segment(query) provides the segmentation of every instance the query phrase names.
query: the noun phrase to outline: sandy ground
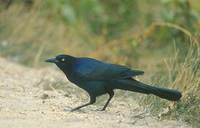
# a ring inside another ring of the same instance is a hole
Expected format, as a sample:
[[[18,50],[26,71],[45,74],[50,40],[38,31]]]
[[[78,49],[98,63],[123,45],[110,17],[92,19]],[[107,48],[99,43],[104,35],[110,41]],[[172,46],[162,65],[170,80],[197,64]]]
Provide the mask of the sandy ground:
[[[138,128],[183,128],[189,128],[185,123],[180,121],[166,120],[161,121],[151,115],[135,102],[132,100],[120,101],[120,99],[115,97],[111,102],[111,103],[106,111],[98,111],[97,108],[102,108],[102,103],[101,105],[97,104],[87,107],[79,111],[73,112],[69,112],[70,109],[87,101],[85,93],[78,91],[76,87],[74,88],[72,84],[67,81],[65,77],[62,73],[51,68],[41,69],[33,69],[21,66],[5,60],[5,59],[0,58],[0,128],[69,128]],[[66,87],[63,89],[59,89],[61,85]],[[54,89],[56,86],[58,89]]]

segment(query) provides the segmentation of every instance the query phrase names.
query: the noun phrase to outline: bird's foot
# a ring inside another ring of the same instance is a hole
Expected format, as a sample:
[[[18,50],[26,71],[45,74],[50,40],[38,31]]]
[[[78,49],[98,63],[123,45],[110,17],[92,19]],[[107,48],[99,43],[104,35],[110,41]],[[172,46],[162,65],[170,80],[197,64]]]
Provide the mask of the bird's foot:
[[[75,108],[68,110],[70,112],[80,112],[85,113],[85,111],[81,109]]]
[[[103,109],[97,109],[97,111],[105,111],[104,107]]]
[[[69,112],[73,112],[78,110],[80,109],[68,107],[63,109],[65,110],[63,111]]]
[[[71,110],[71,108],[69,106],[68,108],[64,108],[65,113],[66,112],[70,112]]]
[[[75,112],[73,111],[81,110],[79,109],[73,108],[75,109],[71,109],[70,112]]]
[[[67,108],[63,110],[66,112],[74,112],[76,111],[81,112],[85,112],[80,109],[73,109]]]

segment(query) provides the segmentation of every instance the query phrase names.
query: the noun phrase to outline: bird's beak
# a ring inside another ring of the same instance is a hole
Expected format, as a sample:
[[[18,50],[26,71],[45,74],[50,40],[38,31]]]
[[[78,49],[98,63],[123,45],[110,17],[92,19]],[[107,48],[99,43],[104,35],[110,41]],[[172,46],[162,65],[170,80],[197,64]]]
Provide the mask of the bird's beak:
[[[45,61],[45,62],[56,63],[57,61],[57,59],[55,58],[50,58],[46,60]]]

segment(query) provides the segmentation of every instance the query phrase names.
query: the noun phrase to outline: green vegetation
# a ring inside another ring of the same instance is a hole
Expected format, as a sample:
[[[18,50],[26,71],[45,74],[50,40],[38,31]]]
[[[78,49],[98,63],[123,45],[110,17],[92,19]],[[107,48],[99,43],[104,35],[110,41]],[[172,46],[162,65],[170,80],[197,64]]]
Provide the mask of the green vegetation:
[[[59,53],[64,53],[79,56],[89,56],[116,63],[125,64],[137,68],[143,69],[146,73],[141,79],[152,84],[160,85],[181,90],[183,93],[183,97],[181,101],[172,106],[164,117],[186,121],[196,127],[200,126],[200,50],[200,36],[200,1],[196,0],[117,0],[41,0],[8,0],[6,1],[0,1],[0,55],[9,59],[33,67],[39,67],[44,66],[43,60]],[[155,114],[161,113],[163,109],[171,105],[171,103],[152,96],[152,97],[141,97],[142,105],[149,106],[150,110]]]

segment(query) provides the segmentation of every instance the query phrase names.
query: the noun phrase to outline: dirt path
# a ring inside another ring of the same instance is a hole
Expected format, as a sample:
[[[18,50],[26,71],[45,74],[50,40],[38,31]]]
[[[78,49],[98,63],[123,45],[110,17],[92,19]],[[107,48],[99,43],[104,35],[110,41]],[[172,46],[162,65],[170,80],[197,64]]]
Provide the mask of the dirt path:
[[[102,112],[95,110],[102,107],[102,105],[93,105],[86,108],[80,111],[74,112],[69,112],[70,108],[81,104],[87,100],[85,94],[81,92],[81,93],[68,82],[66,80],[63,74],[61,74],[57,71],[46,69],[37,70],[28,68],[12,63],[0,58],[0,124],[0,128],[68,128],[128,128],[132,127],[141,128],[173,128],[177,127],[181,128],[185,128],[189,127],[182,122],[172,121],[167,120],[163,121],[159,121],[148,113],[141,109],[141,107],[137,105],[137,103],[133,101],[129,102],[129,101],[120,102],[119,103],[120,99],[116,98],[110,104],[107,111]],[[62,85],[64,89],[59,89],[61,85]],[[62,81],[57,85],[58,81]],[[54,90],[55,86],[58,89]]]

